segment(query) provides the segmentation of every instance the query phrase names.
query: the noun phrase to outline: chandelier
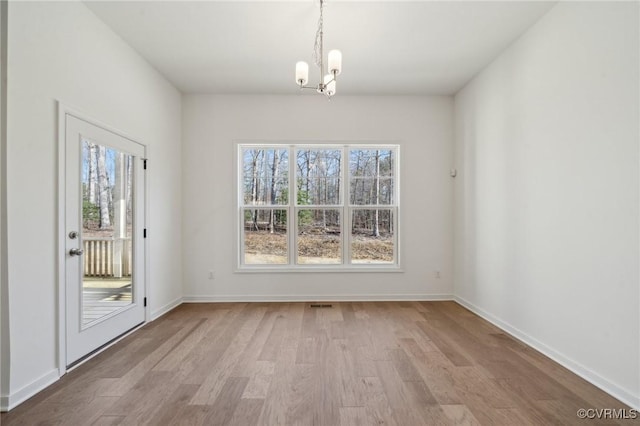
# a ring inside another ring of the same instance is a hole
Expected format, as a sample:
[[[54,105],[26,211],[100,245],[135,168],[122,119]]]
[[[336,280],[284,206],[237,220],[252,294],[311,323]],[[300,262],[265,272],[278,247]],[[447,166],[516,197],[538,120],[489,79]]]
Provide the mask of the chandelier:
[[[323,94],[330,98],[336,93],[336,77],[341,73],[342,61],[342,53],[338,50],[331,50],[328,54],[327,67],[325,68],[323,53],[324,48],[323,43],[323,14],[324,0],[320,0],[320,13],[314,46],[314,62],[320,69],[320,80],[317,86],[307,86],[309,79],[309,65],[303,61],[296,62],[296,82],[301,89],[315,89],[318,93]]]

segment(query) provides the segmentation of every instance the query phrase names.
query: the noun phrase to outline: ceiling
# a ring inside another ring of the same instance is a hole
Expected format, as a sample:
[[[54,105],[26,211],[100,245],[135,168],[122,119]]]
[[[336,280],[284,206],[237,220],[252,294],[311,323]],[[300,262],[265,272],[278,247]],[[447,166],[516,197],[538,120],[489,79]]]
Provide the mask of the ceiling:
[[[299,92],[294,79],[295,63],[300,60],[312,63],[313,47],[319,12],[319,0],[273,1],[148,1],[85,1],[90,9],[181,91],[187,93],[208,93],[295,94]],[[339,77],[337,90],[338,94],[453,94],[549,10],[556,2],[526,1],[374,1],[329,1],[324,12],[325,51],[336,48],[343,52],[343,72]],[[319,69],[310,67],[310,85],[319,81]]]

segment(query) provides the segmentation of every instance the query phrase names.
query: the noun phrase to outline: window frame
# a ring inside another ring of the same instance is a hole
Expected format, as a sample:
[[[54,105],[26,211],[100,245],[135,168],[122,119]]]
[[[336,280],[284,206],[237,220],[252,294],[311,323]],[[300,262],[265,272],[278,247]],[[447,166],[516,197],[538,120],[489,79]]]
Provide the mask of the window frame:
[[[396,142],[377,141],[373,142],[320,142],[312,141],[300,142],[264,141],[235,141],[236,167],[235,171],[236,189],[235,215],[237,219],[236,228],[237,259],[235,272],[295,272],[403,272],[401,265],[400,176],[400,145]],[[244,202],[244,157],[243,151],[247,149],[276,150],[286,149],[288,161],[288,191],[287,204],[248,204]],[[298,205],[298,187],[296,178],[297,168],[297,151],[308,150],[341,150],[339,204],[320,204]],[[351,204],[351,175],[349,154],[352,149],[363,150],[391,150],[394,156],[393,175],[388,176],[393,179],[393,204],[365,205]],[[340,217],[341,264],[311,264],[297,263],[298,251],[298,213],[302,210],[338,210]],[[245,264],[245,214],[246,210],[285,210],[287,214],[287,264]],[[394,250],[392,263],[354,263],[351,257],[353,237],[351,227],[354,210],[375,210],[375,206],[380,210],[390,210],[392,217]]]

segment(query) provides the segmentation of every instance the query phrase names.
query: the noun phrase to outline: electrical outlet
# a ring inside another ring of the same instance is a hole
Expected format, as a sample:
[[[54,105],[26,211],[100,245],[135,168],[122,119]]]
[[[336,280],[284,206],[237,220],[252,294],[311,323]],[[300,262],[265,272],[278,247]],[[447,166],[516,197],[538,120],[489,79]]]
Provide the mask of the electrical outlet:
[[[437,271],[434,271],[434,278],[439,279],[441,278],[441,272],[439,270],[435,270]]]
[[[209,271],[208,275],[208,279],[210,280],[214,280],[215,279],[215,275],[214,271]]]

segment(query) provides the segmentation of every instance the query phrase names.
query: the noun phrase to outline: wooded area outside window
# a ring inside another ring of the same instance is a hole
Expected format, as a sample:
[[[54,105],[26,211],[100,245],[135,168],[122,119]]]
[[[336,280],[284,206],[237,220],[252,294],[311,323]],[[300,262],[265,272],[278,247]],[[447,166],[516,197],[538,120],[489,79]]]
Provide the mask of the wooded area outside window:
[[[238,178],[239,230],[239,269],[271,268],[278,270],[291,268],[316,270],[329,269],[398,269],[398,175],[399,147],[395,145],[308,145],[238,144],[239,167]]]

